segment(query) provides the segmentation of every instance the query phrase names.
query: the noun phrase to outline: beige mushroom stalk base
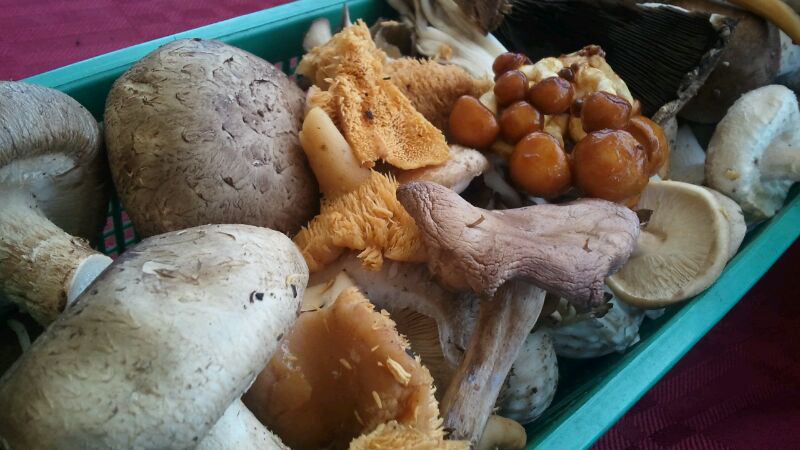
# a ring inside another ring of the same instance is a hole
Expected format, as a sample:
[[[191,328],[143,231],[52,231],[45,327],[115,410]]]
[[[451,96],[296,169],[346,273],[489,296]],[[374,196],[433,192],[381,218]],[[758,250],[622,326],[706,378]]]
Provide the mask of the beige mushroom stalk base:
[[[429,258],[428,266],[432,273],[453,289],[471,290],[481,296],[480,315],[463,360],[442,401],[446,428],[453,430],[453,436],[477,444],[501,387],[526,337],[534,326],[542,307],[546,290],[568,299],[583,308],[603,303],[606,299],[603,290],[605,277],[619,269],[632,251],[639,232],[639,220],[631,210],[606,201],[584,200],[565,205],[542,205],[503,211],[488,211],[472,206],[453,191],[433,183],[415,182],[400,187],[397,192],[398,199],[416,222],[427,245]]]
[[[3,204],[3,213],[0,217],[0,262],[0,291],[32,315],[39,323],[47,324],[53,321],[111,262],[110,258],[90,248],[87,242],[67,234],[47,219],[29,194],[17,191],[0,191]]]
[[[301,254],[286,236],[275,231],[244,225],[208,225],[148,238],[120,257],[48,329],[0,380],[0,434],[9,448],[83,450],[118,448],[195,448],[214,427],[211,440],[264,436],[261,429],[253,429],[252,422],[237,425],[237,429],[223,428],[234,420],[230,408],[252,382],[296,318],[309,274]],[[256,447],[242,444],[236,449]],[[212,427],[222,417],[224,422]]]
[[[16,303],[41,323],[46,325],[55,319],[66,305],[77,297],[90,282],[111,263],[111,259],[91,249],[86,239],[92,239],[99,235],[107,204],[105,164],[98,124],[89,112],[73,99],[56,90],[18,82],[0,82],[0,206],[0,296]]]

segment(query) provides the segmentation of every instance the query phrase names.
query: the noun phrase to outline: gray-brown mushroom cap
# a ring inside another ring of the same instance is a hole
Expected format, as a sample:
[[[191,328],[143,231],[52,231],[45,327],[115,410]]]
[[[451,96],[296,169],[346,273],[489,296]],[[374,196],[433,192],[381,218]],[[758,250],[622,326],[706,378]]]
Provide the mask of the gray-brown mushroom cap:
[[[191,39],[172,42],[156,50],[138,62],[115,82],[108,96],[105,113],[107,146],[115,185],[138,231],[145,236],[208,223],[243,223],[271,228],[291,234],[312,217],[318,206],[317,185],[299,143],[298,134],[302,119],[304,99],[302,91],[285,75],[268,62],[249,53],[219,42]]]
[[[639,220],[630,209],[602,200],[582,200],[563,205],[541,205],[502,211],[489,211],[474,207],[454,192],[437,184],[426,182],[417,182],[398,187],[397,194],[399,201],[415,220],[428,246],[430,270],[453,288],[468,288],[478,293],[493,296],[500,286],[511,279],[520,278],[556,295],[566,298],[582,306],[604,303],[604,278],[619,269],[631,253],[639,233]]]

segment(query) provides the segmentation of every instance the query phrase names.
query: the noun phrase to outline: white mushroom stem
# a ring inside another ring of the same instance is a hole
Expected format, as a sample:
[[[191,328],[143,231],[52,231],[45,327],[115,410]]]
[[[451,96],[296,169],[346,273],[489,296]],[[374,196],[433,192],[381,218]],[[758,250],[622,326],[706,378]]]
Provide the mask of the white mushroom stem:
[[[111,263],[111,259],[90,248],[86,241],[69,235],[46,218],[30,194],[19,189],[0,190],[0,201],[3,205],[3,212],[0,216],[0,272],[3,276],[0,280],[0,290],[11,300],[28,312],[43,325],[49,324]]]
[[[486,427],[480,441],[476,447],[476,450],[493,450],[498,449],[503,450],[524,449],[527,437],[524,428],[517,421],[496,415],[492,415],[487,422]]]
[[[281,440],[267,429],[240,400],[235,400],[204,438],[196,448],[196,450],[288,450]]]
[[[670,179],[700,185],[704,184],[705,178],[705,163],[706,155],[690,127],[684,124],[678,128],[676,140],[676,145],[671,149],[669,165],[670,165]]]
[[[455,375],[442,400],[442,411],[445,418],[444,427],[451,430],[455,438],[468,440],[474,445],[478,443],[504,381],[525,340],[538,319],[544,301],[545,291],[520,280],[511,280],[503,285],[492,299],[481,299],[479,317],[463,361]],[[472,393],[480,392],[480,395],[463,395],[467,392]]]

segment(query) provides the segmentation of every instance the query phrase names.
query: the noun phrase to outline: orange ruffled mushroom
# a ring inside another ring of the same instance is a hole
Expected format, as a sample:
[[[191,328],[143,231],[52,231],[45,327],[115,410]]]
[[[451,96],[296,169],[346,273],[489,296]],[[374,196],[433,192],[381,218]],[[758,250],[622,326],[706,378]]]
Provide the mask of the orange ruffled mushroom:
[[[342,273],[336,282],[307,289],[302,312],[289,335],[243,399],[257,417],[293,449],[344,448],[356,437],[374,430],[382,424],[393,420],[427,440],[441,441],[444,437],[431,375],[418,359],[409,355],[407,341],[396,331],[394,323],[385,311],[377,312],[372,304],[354,287],[348,277]]]
[[[322,108],[330,117],[345,137],[358,161],[365,167],[373,167],[376,161],[382,160],[400,169],[411,169],[444,163],[449,157],[449,149],[442,132],[424,118],[384,72],[385,53],[376,47],[365,24],[360,21],[335,35],[331,40],[306,54],[298,67],[298,73],[312,79],[321,90],[311,95],[309,103]]]
[[[337,259],[345,249],[360,250],[359,257],[366,268],[372,270],[379,270],[383,263],[383,257],[398,261],[411,262],[424,262],[428,258],[420,234],[415,222],[398,201],[396,197],[397,181],[392,177],[373,171],[370,175],[369,179],[353,190],[333,198],[323,198],[320,213],[294,237],[294,241],[303,254],[311,272],[316,272]]]
[[[351,442],[349,450],[392,450],[403,449],[426,450],[468,450],[469,446],[466,441],[449,441],[430,437],[413,428],[392,421],[388,423],[379,425],[375,430],[368,434],[363,435]]]

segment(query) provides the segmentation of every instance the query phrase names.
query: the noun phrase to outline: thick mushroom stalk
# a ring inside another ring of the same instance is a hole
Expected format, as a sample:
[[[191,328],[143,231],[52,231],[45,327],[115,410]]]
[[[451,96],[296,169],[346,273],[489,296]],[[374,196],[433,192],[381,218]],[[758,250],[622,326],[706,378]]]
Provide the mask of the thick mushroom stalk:
[[[71,97],[53,89],[17,82],[0,82],[0,206],[0,296],[18,304],[42,324],[49,324],[112,260],[91,249],[86,240],[96,238],[104,221],[107,204],[107,173],[98,124],[91,114]]]
[[[0,198],[3,204],[3,212],[0,217],[0,292],[22,307],[41,324],[47,324],[53,321],[69,303],[75,300],[78,296],[111,262],[110,258],[95,251],[82,239],[71,236],[47,219],[29,192],[5,189],[0,184]]]
[[[489,211],[474,207],[452,191],[432,183],[418,182],[399,187],[397,197],[415,220],[427,245],[429,257],[428,268],[441,280],[454,289],[471,289],[482,297],[479,318],[463,361],[442,401],[446,427],[452,429],[454,437],[477,443],[501,386],[527,335],[533,327],[541,310],[546,290],[570,300],[579,307],[586,307],[604,302],[603,279],[620,268],[632,251],[639,233],[639,220],[631,210],[609,202],[597,200],[583,200],[564,205],[541,205],[502,211]]]

